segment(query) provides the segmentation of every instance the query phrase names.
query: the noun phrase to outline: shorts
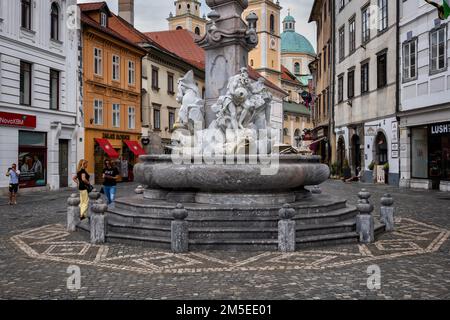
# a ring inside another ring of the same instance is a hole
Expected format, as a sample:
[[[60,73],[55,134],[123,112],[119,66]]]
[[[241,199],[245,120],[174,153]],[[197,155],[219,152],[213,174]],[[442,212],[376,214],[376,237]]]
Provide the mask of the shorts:
[[[19,185],[17,184],[10,184],[9,187],[9,192],[12,193],[18,193],[18,189]]]

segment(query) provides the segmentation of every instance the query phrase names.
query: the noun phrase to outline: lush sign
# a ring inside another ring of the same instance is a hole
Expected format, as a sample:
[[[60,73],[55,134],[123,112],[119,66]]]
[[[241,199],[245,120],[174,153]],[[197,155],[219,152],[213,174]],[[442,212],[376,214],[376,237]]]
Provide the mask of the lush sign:
[[[437,135],[446,134],[450,134],[450,123],[446,123],[444,124],[440,124],[432,125],[431,128],[431,135]]]

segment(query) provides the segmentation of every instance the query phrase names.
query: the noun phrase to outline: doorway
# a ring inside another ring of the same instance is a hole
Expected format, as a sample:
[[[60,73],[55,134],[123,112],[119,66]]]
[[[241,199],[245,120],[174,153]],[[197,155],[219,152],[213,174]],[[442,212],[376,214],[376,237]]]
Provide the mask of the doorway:
[[[360,138],[359,136],[355,134],[352,138],[352,168],[356,174],[354,175],[358,175],[361,167],[361,153],[360,142]]]
[[[341,174],[343,173],[344,164],[345,158],[346,160],[345,153],[345,141],[343,137],[341,135],[338,140],[337,151],[337,159],[338,169],[338,173]]]
[[[68,174],[69,162],[69,140],[59,140],[59,187],[62,188],[66,188],[69,186],[68,183],[68,178],[69,172]]]

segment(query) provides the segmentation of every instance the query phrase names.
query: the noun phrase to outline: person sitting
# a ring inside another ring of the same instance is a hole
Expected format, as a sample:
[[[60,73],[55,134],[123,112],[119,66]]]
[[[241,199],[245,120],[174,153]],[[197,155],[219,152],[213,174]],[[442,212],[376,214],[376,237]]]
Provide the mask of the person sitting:
[[[361,181],[363,172],[359,166],[356,171],[357,173],[358,171],[358,175],[356,176],[351,177],[347,179],[344,179],[344,182],[357,182]]]

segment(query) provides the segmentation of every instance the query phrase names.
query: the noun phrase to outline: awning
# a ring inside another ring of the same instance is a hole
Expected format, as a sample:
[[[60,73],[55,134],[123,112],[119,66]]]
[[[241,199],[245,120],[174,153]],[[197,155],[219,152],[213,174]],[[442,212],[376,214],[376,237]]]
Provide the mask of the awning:
[[[113,147],[110,142],[106,139],[104,139],[96,138],[95,140],[99,145],[105,152],[109,157],[114,158],[119,158],[119,154]]]
[[[137,156],[145,155],[147,154],[146,152],[137,141],[123,140],[123,141],[133,153]]]
[[[312,151],[316,151],[318,147],[318,143],[326,139],[327,139],[327,137],[323,137],[319,139],[312,142],[309,146],[309,147]]]

